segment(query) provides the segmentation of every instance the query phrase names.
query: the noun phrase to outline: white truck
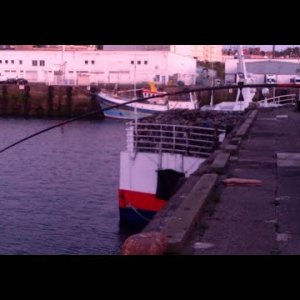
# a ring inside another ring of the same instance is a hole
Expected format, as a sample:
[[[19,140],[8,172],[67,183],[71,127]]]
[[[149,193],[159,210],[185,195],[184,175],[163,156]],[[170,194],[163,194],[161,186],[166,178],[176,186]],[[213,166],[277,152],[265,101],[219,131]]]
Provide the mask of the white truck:
[[[277,76],[274,74],[265,74],[265,83],[268,84],[273,84],[277,83]]]

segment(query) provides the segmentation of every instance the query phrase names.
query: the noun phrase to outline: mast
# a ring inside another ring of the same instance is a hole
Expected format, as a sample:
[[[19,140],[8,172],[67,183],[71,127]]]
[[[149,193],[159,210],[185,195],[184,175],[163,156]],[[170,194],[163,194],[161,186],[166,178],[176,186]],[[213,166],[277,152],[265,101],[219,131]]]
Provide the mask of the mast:
[[[235,109],[240,111],[248,107],[254,96],[255,92],[255,90],[251,90],[250,88],[243,88],[242,86],[243,84],[247,84],[249,81],[246,66],[244,59],[243,49],[242,45],[238,45],[238,58],[239,62],[237,72],[238,79],[237,81],[238,85],[240,83],[241,85],[237,92]]]
[[[245,84],[247,81],[247,72],[245,63],[244,58],[243,49],[242,45],[239,45],[238,48],[238,54],[239,66],[239,70],[238,70],[239,72],[244,74]]]
[[[137,99],[136,88],[136,52],[137,48],[135,44],[134,57],[134,99]],[[135,125],[135,132],[137,132],[137,103],[135,103],[134,105],[134,109]]]
[[[64,60],[65,56],[65,45],[60,45],[62,46],[61,59],[61,66],[60,71],[61,69],[61,76],[62,80],[61,84],[64,85],[65,79],[65,58]]]
[[[211,79],[212,79],[211,82],[211,87],[215,86],[214,85],[214,81],[213,70],[214,72],[213,67],[213,63],[212,61]],[[211,95],[210,100],[210,106],[213,107],[213,95],[214,97],[213,93],[213,90],[211,90],[211,94],[210,97]]]

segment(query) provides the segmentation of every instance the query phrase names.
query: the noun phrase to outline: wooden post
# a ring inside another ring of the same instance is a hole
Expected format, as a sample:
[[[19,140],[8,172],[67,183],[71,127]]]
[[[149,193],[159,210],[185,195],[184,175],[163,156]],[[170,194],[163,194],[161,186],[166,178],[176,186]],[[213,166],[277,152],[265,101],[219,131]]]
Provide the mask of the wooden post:
[[[72,117],[72,88],[73,87],[69,86],[67,88],[67,98],[66,100],[67,104],[66,102],[67,108],[67,117],[70,118]]]
[[[54,92],[54,88],[53,86],[49,86],[48,89],[48,100],[47,98],[48,102],[48,117],[53,117],[53,100]]]
[[[7,115],[8,99],[8,92],[7,85],[3,85],[2,88],[2,100],[1,111],[1,115],[7,116],[5,115]]]
[[[30,100],[30,86],[26,85],[25,88],[25,92],[23,97],[24,103],[24,117],[27,118],[30,116],[30,107],[31,109]]]
[[[97,93],[97,87],[93,86],[92,85],[90,90],[91,94],[91,111],[92,111],[96,110],[100,108],[100,104],[98,103],[96,95]],[[104,119],[104,115],[103,112],[99,112],[99,114],[93,116],[93,118],[97,119],[101,118],[99,119]]]
[[[58,93],[58,102],[57,111],[57,115],[60,119],[61,117],[62,101],[62,86],[59,86]]]

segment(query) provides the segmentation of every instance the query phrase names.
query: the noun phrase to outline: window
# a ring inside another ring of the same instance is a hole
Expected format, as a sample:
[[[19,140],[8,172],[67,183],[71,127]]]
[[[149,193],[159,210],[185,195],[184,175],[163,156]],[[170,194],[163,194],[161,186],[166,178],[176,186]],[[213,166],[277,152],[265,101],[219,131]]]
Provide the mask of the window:
[[[21,60],[19,60],[19,64],[22,65],[23,63],[23,61]]]
[[[32,62],[32,66],[37,66],[38,64],[37,60],[33,60]]]
[[[157,82],[161,81],[160,80],[160,75],[155,75],[154,81]]]
[[[132,66],[134,63],[134,61],[131,61]]]
[[[8,60],[5,60],[5,64],[8,64]]]
[[[88,63],[87,59],[85,62],[86,66]]]
[[[74,73],[74,71],[69,71],[70,74]]]
[[[11,63],[14,64],[14,60],[11,60]]]
[[[141,64],[141,61],[137,61],[137,64]]]
[[[147,65],[148,63],[148,61],[144,61],[144,64]]]
[[[40,66],[45,66],[45,61],[44,60],[40,60]]]
[[[95,64],[95,61],[93,60],[92,59],[91,64]]]
[[[0,60],[0,64],[2,64],[2,60]]]

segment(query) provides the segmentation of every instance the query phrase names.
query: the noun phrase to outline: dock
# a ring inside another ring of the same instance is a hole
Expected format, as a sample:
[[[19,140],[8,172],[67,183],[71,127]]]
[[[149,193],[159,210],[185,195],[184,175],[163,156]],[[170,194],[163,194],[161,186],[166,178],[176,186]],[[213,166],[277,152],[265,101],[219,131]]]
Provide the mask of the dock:
[[[191,255],[277,255],[300,254],[300,117],[300,112],[293,107],[285,108],[265,108],[250,110],[242,123],[230,133],[220,148],[214,152],[186,182],[170,200],[168,205],[158,212],[152,221],[144,228],[143,233],[160,232],[167,238],[168,243],[164,254]],[[226,179],[233,179],[233,181],[226,183]]]
[[[190,237],[189,243],[181,252],[196,255],[287,255],[300,253],[300,167],[300,113],[292,108],[282,108],[280,109],[265,109],[259,110],[251,128],[245,130],[242,125],[239,130],[243,138],[237,154],[231,155],[226,173],[220,177],[218,185],[219,197],[217,201],[211,205],[202,216],[198,226]],[[261,185],[225,185],[223,179],[232,178],[247,178],[261,181]]]

